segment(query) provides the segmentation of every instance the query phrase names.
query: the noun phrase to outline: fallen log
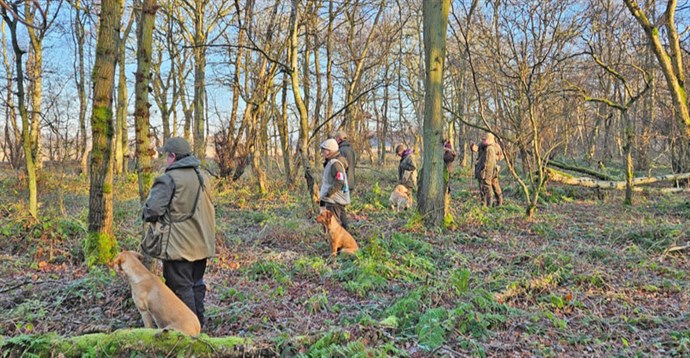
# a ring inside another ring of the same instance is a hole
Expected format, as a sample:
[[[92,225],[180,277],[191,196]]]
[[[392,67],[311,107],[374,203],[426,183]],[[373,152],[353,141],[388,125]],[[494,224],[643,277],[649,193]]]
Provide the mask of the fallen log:
[[[624,190],[626,186],[626,181],[612,181],[598,180],[590,178],[574,178],[552,169],[547,169],[548,180],[568,185],[573,185],[592,188]],[[690,179],[690,173],[683,173],[681,174],[673,174],[649,177],[643,177],[633,178],[632,182],[634,187],[659,182],[679,180]],[[666,192],[681,192],[687,190],[683,188],[666,188],[659,190]],[[636,188],[639,192],[640,188]]]
[[[175,331],[163,331],[159,329],[123,329],[108,333],[99,333],[70,337],[61,337],[56,334],[38,335],[23,335],[11,338],[0,337],[0,350],[11,357],[33,355],[43,357],[121,356],[172,356],[219,357],[259,357],[271,355],[270,350],[251,347],[251,339],[239,337],[209,337],[203,334],[198,337],[190,337]]]
[[[586,168],[579,167],[570,165],[554,160],[549,160],[548,165],[556,168],[582,173],[587,175],[592,176],[601,180],[610,181],[615,181],[615,178],[609,175],[602,173]]]

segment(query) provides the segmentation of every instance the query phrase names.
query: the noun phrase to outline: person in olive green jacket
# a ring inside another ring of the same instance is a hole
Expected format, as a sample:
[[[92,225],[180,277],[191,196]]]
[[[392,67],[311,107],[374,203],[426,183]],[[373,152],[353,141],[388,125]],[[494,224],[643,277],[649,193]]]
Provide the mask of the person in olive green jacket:
[[[471,150],[479,153],[475,167],[475,176],[479,184],[481,200],[483,206],[490,206],[492,201],[492,193],[495,197],[494,206],[500,206],[503,202],[502,190],[499,183],[499,176],[500,168],[498,165],[498,161],[502,160],[503,156],[502,150],[499,144],[495,142],[495,138],[493,134],[487,133],[479,145],[472,143]]]
[[[207,259],[215,255],[215,210],[213,206],[210,181],[199,170],[200,161],[193,156],[189,143],[183,138],[169,138],[160,151],[166,153],[167,167],[164,174],[156,178],[143,208],[142,220],[160,226],[163,233],[163,249],[160,257],[163,262],[163,274],[166,284],[197,316],[202,326],[204,325],[204,302],[206,287],[203,279],[206,269]]]

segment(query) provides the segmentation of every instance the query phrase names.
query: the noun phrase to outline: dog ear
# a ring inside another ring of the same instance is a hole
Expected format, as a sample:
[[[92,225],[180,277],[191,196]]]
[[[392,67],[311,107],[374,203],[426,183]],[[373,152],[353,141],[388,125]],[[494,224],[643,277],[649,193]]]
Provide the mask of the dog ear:
[[[117,271],[121,271],[122,270],[121,266],[122,262],[122,254],[118,254],[118,256],[112,261],[111,266],[111,267]]]

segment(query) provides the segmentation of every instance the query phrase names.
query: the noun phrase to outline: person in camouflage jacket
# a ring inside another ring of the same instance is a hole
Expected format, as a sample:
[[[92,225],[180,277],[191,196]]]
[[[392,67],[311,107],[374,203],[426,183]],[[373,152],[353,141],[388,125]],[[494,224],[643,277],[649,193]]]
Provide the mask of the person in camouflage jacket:
[[[478,152],[478,156],[475,168],[475,176],[478,181],[480,190],[480,194],[483,206],[490,206],[492,202],[492,193],[495,198],[494,206],[500,206],[503,202],[502,191],[499,182],[499,174],[500,168],[497,163],[504,157],[500,145],[495,142],[495,138],[493,134],[487,133],[479,145],[473,143],[471,147],[473,151]]]
[[[398,183],[408,188],[410,192],[417,189],[417,163],[412,149],[408,148],[403,144],[397,145],[395,150],[397,155],[401,157],[398,169]]]

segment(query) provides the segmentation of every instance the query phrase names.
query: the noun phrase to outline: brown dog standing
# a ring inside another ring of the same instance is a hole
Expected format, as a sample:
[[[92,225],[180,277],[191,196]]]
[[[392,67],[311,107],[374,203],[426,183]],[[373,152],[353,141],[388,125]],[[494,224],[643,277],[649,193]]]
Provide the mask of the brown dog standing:
[[[146,328],[154,328],[154,321],[157,327],[165,329],[174,329],[188,335],[195,336],[199,334],[201,329],[199,321],[197,317],[186,304],[181,301],[159,278],[151,273],[141,262],[143,258],[140,254],[130,251],[122,251],[113,262],[115,269],[122,272],[126,275],[132,290],[132,297],[137,308],[140,312]]]
[[[358,246],[352,235],[347,232],[338,222],[333,216],[333,213],[329,210],[324,210],[316,217],[316,221],[324,225],[330,238],[333,256],[337,256],[338,249],[346,253],[353,254],[358,250]]]
[[[394,190],[391,194],[389,198],[390,205],[392,210],[399,211],[401,208],[406,210],[408,208],[412,207],[412,197],[410,192],[408,188],[403,185],[397,185]]]

